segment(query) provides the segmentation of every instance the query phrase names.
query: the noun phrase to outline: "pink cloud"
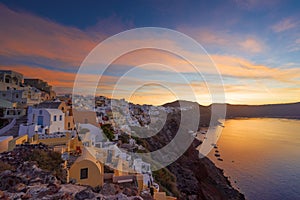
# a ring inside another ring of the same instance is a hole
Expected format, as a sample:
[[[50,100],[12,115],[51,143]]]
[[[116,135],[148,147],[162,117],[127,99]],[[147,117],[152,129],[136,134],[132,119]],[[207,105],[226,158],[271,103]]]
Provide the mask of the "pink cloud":
[[[275,24],[271,27],[274,32],[282,32],[293,28],[297,26],[297,22],[296,22],[291,18],[287,18],[285,19],[284,19]]]

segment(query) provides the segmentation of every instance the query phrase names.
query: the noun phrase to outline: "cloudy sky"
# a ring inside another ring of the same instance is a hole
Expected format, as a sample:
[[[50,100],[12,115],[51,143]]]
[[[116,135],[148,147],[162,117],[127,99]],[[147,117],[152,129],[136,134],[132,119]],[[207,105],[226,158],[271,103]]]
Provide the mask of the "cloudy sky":
[[[100,55],[105,57],[118,48],[127,47],[142,39],[145,46],[156,43],[168,48],[177,48],[194,59],[192,61],[202,66],[201,73],[205,78],[201,78],[188,62],[180,57],[169,52],[158,51],[153,49],[146,49],[128,53],[121,56],[112,63],[102,76],[96,93],[119,98],[124,97],[129,100],[138,103],[160,104],[180,98],[193,101],[195,96],[198,103],[207,104],[213,102],[211,88],[224,87],[226,102],[234,104],[261,104],[295,102],[300,100],[300,1],[268,0],[264,1],[254,0],[208,1],[184,1],[180,2],[172,1],[92,1],[87,2],[55,1],[37,1],[30,0],[22,1],[8,0],[0,2],[0,69],[10,69],[20,72],[26,77],[32,77],[44,79],[50,83],[58,93],[71,93],[76,75],[83,61],[97,45],[115,34],[129,29],[145,27],[158,27],[171,29],[185,34],[200,43],[208,54],[197,52],[183,41],[175,42],[165,35],[161,35],[159,40],[154,40],[151,35],[143,34],[131,39],[125,39],[110,47],[110,51]],[[89,82],[99,79],[99,74],[90,71],[82,76],[88,81],[81,85],[84,91],[89,91]],[[209,69],[215,65],[222,78],[223,86],[215,80],[216,74]],[[213,59],[209,64],[208,58]]]

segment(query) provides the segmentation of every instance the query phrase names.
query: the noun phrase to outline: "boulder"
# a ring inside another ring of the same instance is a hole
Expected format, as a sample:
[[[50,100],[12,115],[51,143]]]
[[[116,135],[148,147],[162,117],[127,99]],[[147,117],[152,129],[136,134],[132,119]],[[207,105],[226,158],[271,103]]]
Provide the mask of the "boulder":
[[[77,193],[76,192],[75,198],[76,200],[80,200],[91,199],[95,197],[95,195],[91,189],[89,188],[86,189],[81,191]]]
[[[100,193],[104,195],[114,195],[118,193],[119,191],[119,187],[118,189],[116,185],[107,183],[108,184],[104,184]]]

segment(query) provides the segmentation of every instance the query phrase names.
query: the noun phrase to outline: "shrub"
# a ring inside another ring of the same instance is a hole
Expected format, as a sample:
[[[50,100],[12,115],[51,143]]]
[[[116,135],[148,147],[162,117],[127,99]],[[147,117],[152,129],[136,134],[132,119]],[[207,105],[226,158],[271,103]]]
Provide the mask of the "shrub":
[[[102,125],[101,127],[103,131],[103,132],[109,140],[113,140],[115,138],[113,129],[111,125],[112,124],[104,124],[106,125]]]
[[[63,161],[60,153],[53,151],[45,151],[36,149],[24,160],[31,161],[36,161],[39,167],[40,168],[46,171],[48,171],[52,172],[59,178],[62,174],[61,163],[62,165]]]
[[[179,196],[179,192],[176,186],[176,178],[168,169],[164,168],[161,169],[153,172],[153,176],[155,180],[159,184],[161,189],[165,192],[170,195]]]

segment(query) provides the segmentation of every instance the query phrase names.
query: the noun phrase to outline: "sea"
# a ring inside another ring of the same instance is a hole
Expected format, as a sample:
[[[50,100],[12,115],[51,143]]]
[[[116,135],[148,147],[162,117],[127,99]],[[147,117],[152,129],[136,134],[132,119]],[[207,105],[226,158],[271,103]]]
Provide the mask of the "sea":
[[[248,200],[300,200],[300,120],[268,118],[250,118],[248,119],[234,119],[226,120],[223,128],[222,133],[217,142],[217,149],[212,149],[208,156],[218,167],[224,170],[224,174],[228,177],[233,186],[243,193]],[[219,161],[215,155],[215,150],[219,151],[220,157],[224,161]]]

